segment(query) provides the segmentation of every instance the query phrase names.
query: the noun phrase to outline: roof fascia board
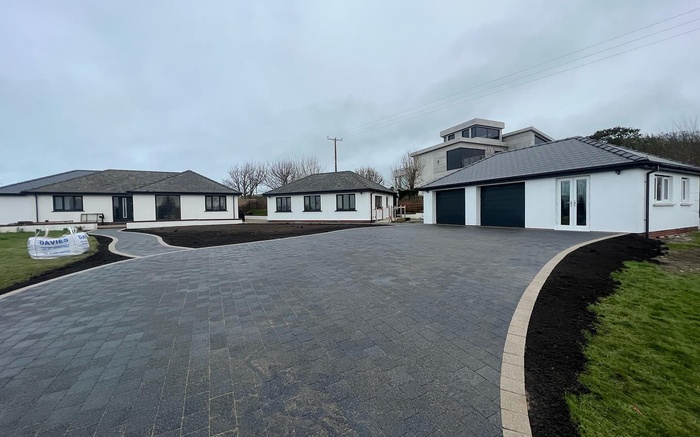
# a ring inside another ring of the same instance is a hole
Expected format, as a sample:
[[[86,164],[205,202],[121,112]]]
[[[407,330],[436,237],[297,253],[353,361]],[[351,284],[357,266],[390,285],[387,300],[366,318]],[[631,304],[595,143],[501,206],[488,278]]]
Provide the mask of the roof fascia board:
[[[583,173],[597,173],[601,172],[627,169],[634,168],[641,168],[656,167],[656,164],[649,162],[635,162],[626,164],[619,164],[597,167],[593,167],[574,169],[563,171],[540,173],[529,175],[508,177],[506,178],[491,179],[467,182],[468,183],[457,183],[435,187],[418,187],[419,191],[429,191],[440,190],[446,188],[452,188],[472,186],[498,184],[508,182],[522,181],[550,177],[568,176]]]

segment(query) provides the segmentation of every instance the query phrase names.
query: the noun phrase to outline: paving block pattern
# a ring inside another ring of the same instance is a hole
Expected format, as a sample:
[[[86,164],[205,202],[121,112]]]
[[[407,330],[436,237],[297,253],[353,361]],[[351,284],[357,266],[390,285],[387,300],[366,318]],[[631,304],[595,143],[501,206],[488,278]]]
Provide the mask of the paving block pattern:
[[[160,436],[199,435],[501,435],[501,420],[499,391],[501,360],[509,324],[522,292],[540,268],[561,249],[594,237],[584,233],[427,226],[367,228],[250,244],[177,252],[116,264],[64,278],[0,299],[0,429],[9,435],[156,435]]]

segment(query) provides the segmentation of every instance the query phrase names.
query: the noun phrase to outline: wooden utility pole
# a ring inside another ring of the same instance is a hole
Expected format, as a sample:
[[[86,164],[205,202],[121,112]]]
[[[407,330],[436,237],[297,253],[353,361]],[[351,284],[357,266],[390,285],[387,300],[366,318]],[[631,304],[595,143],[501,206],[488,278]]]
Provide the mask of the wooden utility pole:
[[[343,141],[343,139],[342,138],[338,138],[336,137],[332,138],[328,136],[327,139],[334,142],[335,162],[335,172],[337,172],[337,141]]]

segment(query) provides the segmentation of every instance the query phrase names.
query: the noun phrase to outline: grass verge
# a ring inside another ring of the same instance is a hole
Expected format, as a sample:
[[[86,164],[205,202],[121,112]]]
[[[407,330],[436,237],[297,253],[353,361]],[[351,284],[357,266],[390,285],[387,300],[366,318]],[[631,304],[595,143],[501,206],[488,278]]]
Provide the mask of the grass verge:
[[[73,263],[87,258],[97,252],[97,242],[94,237],[90,236],[90,250],[84,254],[76,256],[66,257],[48,260],[33,260],[29,255],[27,249],[27,239],[35,234],[24,232],[19,233],[0,233],[0,290],[4,289],[18,283],[24,282],[35,276]],[[57,237],[64,234],[60,231],[56,231],[48,234],[53,237]]]
[[[650,263],[629,262],[622,271],[612,275],[620,283],[617,292],[591,307],[598,318],[596,333],[588,336],[588,343],[584,351],[587,361],[586,369],[578,378],[589,392],[581,395],[568,395],[567,399],[572,419],[578,426],[581,436],[700,436],[700,341],[700,273],[681,273]],[[671,252],[682,251],[700,251],[700,233],[684,242],[675,242],[670,248]]]

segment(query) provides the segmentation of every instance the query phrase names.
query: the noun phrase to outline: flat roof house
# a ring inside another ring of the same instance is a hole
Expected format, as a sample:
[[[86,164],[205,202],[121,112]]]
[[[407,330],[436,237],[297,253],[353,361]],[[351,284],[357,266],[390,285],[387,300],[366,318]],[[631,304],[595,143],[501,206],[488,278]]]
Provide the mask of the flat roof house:
[[[0,225],[25,222],[42,223],[76,223],[96,220],[107,223],[125,223],[128,228],[181,225],[183,221],[214,223],[238,220],[238,192],[192,171],[172,172],[117,170],[91,171],[78,170],[11,185],[0,188]]]
[[[490,156],[496,153],[540,144],[554,139],[534,127],[529,127],[504,134],[505,123],[498,121],[476,118],[451,127],[440,132],[443,141],[439,144],[416,151],[411,154],[414,159],[422,159],[425,164],[422,176],[423,183],[428,183],[486,157]]]
[[[700,223],[700,167],[685,164],[583,137],[574,137],[496,154],[420,187],[424,194],[424,223],[518,227],[566,230],[641,233],[658,235],[697,230]]]
[[[389,218],[393,210],[395,193],[391,190],[350,171],[314,174],[264,193],[267,198],[268,208],[268,221],[305,222],[328,222],[332,221],[351,222],[370,222]]]

